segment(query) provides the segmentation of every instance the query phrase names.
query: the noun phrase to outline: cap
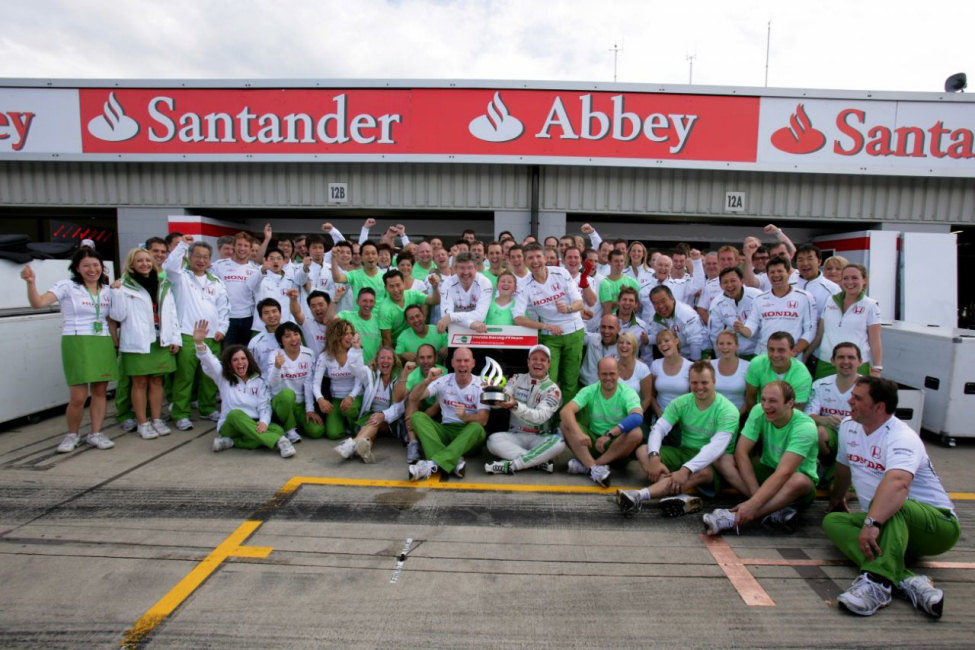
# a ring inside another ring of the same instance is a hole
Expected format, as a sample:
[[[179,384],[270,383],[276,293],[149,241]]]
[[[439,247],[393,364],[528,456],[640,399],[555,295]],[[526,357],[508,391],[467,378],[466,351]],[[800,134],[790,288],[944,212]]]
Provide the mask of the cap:
[[[536,344],[529,349],[529,357],[534,351],[539,351],[544,352],[551,360],[551,354],[550,349],[546,346],[542,344]]]

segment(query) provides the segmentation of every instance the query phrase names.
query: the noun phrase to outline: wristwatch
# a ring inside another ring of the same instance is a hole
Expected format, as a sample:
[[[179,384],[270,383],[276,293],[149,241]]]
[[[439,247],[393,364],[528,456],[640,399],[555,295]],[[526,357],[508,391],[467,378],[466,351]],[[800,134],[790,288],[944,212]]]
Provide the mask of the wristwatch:
[[[875,527],[879,529],[882,529],[883,524],[875,519],[871,517],[867,516],[864,520],[863,527]]]

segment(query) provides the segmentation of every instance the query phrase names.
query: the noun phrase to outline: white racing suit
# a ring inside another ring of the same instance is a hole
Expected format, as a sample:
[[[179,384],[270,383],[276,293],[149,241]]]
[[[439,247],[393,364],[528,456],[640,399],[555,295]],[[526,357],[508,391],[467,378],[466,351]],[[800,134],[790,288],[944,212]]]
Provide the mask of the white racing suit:
[[[492,433],[487,440],[487,446],[490,452],[499,458],[511,461],[511,469],[516,471],[536,466],[548,461],[560,454],[566,446],[560,432],[553,430],[552,419],[561,406],[562,394],[558,385],[547,376],[541,380],[533,380],[529,374],[517,374],[510,378],[505,389],[506,394],[518,402],[511,412],[509,431]]]

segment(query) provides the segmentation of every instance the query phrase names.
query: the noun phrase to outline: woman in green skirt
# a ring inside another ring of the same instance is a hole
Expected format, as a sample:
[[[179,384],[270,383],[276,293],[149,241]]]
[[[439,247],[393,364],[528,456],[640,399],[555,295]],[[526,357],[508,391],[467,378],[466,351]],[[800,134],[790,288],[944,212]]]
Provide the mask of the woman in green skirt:
[[[131,378],[131,399],[138,423],[137,432],[145,440],[169,434],[170,430],[161,418],[163,395],[163,376],[175,371],[175,354],[179,352],[182,342],[174,295],[168,280],[159,278],[150,253],[139,247],[128,252],[123,268],[122,278],[112,284],[112,304],[110,316],[120,324],[121,373]],[[145,416],[147,400],[151,421]]]
[[[67,434],[56,450],[61,453],[71,452],[81,443],[79,431],[84,413],[84,403],[91,393],[91,431],[85,438],[85,442],[99,449],[111,449],[115,444],[100,431],[105,418],[107,384],[118,379],[115,345],[117,338],[117,325],[108,319],[112,299],[101,257],[93,248],[83,246],[72,257],[69,267],[71,279],[55,282],[47,292],[40,294],[36,287],[36,276],[29,265],[22,270],[21,276],[27,283],[28,301],[35,310],[59,303],[63,318],[61,346],[63,367],[69,390],[69,402],[66,410]]]

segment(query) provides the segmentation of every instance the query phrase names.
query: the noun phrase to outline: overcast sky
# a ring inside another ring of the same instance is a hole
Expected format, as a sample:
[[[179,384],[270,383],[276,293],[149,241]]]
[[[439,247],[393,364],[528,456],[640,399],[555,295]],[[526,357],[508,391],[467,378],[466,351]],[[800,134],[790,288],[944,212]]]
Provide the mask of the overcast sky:
[[[613,81],[613,44],[619,44],[618,75],[619,82],[687,84],[693,54],[693,84],[732,86],[764,86],[767,23],[771,23],[769,87],[941,91],[945,77],[959,71],[975,73],[975,49],[963,31],[975,24],[975,3],[966,0],[802,2],[749,0],[697,1],[613,0],[479,0],[211,0],[0,0],[0,77],[82,78],[487,79]]]

